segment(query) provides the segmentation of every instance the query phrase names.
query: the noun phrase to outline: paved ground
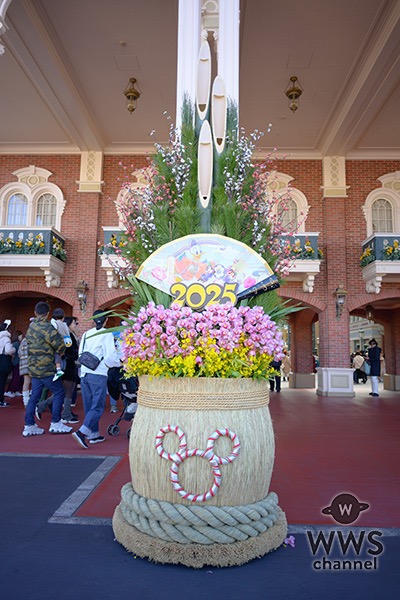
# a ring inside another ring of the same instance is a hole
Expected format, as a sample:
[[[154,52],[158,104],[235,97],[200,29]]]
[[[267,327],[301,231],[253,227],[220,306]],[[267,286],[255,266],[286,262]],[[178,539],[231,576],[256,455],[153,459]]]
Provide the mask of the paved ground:
[[[127,451],[127,442],[123,434],[85,453],[74,446],[69,436],[59,437],[47,434],[40,439],[22,439],[21,432],[22,409],[14,401],[12,409],[2,409],[0,416],[1,533],[0,598],[7,600],[57,598],[113,599],[120,596],[148,600],[169,599],[188,596],[191,600],[228,598],[232,600],[297,599],[393,600],[400,586],[398,559],[400,555],[399,498],[400,491],[398,425],[400,413],[400,400],[398,393],[382,392],[379,402],[371,400],[366,389],[358,390],[355,400],[336,399],[329,402],[317,399],[314,391],[283,390],[271,398],[271,408],[277,440],[277,455],[273,488],[279,492],[282,506],[288,515],[289,531],[295,537],[295,547],[282,547],[275,552],[241,567],[220,569],[211,567],[195,570],[173,565],[157,565],[130,555],[114,540],[109,518],[116,504],[121,483],[116,476]],[[331,518],[320,514],[334,496],[345,491],[352,491],[360,501],[371,503],[370,510],[363,512],[354,526],[344,527],[334,524]],[[331,533],[335,540],[330,556],[320,548],[315,557],[307,531],[314,541],[321,530],[327,539]],[[361,540],[359,557],[349,550],[345,556],[340,548],[338,531],[346,541],[350,529],[357,540]],[[351,563],[375,568],[344,572],[341,568],[346,558]],[[102,496],[107,496],[103,517],[94,515],[94,508]],[[316,489],[320,492],[311,511],[303,498],[313,498]],[[115,419],[110,415],[104,415],[105,425]],[[290,516],[314,516],[301,521]],[[325,556],[325,569],[320,568]]]

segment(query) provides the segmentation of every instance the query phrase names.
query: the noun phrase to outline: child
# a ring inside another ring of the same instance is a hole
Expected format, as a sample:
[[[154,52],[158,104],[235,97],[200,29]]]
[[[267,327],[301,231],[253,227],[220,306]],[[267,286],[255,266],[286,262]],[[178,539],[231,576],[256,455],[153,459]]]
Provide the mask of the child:
[[[63,338],[66,347],[70,347],[72,343],[68,326],[64,321],[65,314],[63,309],[57,307],[53,312],[51,323],[53,326]],[[60,355],[56,353],[54,357],[56,366],[56,372],[52,380],[55,381],[64,375],[64,371],[62,369],[62,359]]]

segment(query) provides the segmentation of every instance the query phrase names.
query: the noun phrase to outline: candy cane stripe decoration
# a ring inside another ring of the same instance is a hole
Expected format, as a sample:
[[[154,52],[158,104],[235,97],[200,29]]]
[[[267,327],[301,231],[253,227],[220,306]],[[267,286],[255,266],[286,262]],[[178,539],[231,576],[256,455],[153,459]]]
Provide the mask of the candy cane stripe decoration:
[[[227,465],[232,463],[238,457],[241,445],[237,434],[226,428],[221,430],[217,429],[208,437],[206,451],[196,448],[188,450],[185,433],[177,426],[168,424],[160,429],[155,439],[155,446],[160,457],[173,463],[170,468],[170,480],[174,490],[185,499],[194,502],[204,502],[214,497],[217,493],[221,485],[222,475],[219,465]],[[214,476],[214,480],[213,484],[208,491],[203,494],[192,494],[183,489],[179,481],[179,465],[183,463],[185,459],[195,456],[206,459],[210,464]],[[222,457],[213,453],[214,445],[218,437],[229,437],[233,443],[232,452],[226,457]],[[177,453],[171,454],[165,451],[163,447],[163,439],[165,434],[170,432],[176,434],[179,439],[179,449]]]

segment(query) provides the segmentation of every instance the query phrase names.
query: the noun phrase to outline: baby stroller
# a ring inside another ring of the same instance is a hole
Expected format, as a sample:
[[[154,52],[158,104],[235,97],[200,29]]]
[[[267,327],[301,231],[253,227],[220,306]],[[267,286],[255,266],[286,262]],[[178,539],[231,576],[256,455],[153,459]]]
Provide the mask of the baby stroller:
[[[115,423],[109,425],[107,431],[110,436],[119,436],[120,428],[119,424],[122,420],[130,422],[132,421],[135,415],[137,407],[138,378],[136,377],[124,379],[121,372],[118,382],[118,392],[121,394],[124,404],[123,410],[118,417]],[[126,434],[129,439],[130,436],[131,428],[130,426]],[[114,389],[116,391],[115,386]]]

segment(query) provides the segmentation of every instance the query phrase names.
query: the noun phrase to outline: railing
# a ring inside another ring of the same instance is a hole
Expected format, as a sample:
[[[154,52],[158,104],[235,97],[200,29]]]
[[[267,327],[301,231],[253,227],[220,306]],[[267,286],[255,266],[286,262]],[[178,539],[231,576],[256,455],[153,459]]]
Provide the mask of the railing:
[[[121,235],[125,232],[120,229],[112,227],[104,226],[103,229],[103,243],[99,242],[99,255],[106,254],[111,254],[115,253],[116,248],[120,247],[121,243]]]
[[[375,261],[389,261],[400,260],[400,233],[378,233],[370,236],[363,242],[362,249],[362,253],[360,257],[360,263],[362,267],[366,267],[369,264]]]
[[[289,257],[293,259],[306,260],[321,260],[322,256],[322,252],[318,246],[318,241],[319,233],[311,232],[292,235],[283,235],[279,237],[285,247],[289,246]]]
[[[0,255],[35,255],[42,254],[54,256],[65,262],[67,257],[64,238],[57,230],[52,227],[6,227],[2,226],[0,229]]]
[[[103,243],[99,242],[99,247],[98,252],[101,262],[101,267],[105,270],[107,279],[107,284],[109,288],[117,288],[120,283],[120,279],[116,271],[116,267],[122,269],[126,268],[123,258],[115,252],[121,244],[121,236],[124,232],[120,229],[115,227],[103,226]]]
[[[366,291],[369,293],[380,293],[383,282],[400,283],[400,233],[376,233],[368,237],[363,243],[362,247],[363,249],[360,258],[360,264],[362,268],[362,275],[366,285]]]

